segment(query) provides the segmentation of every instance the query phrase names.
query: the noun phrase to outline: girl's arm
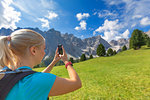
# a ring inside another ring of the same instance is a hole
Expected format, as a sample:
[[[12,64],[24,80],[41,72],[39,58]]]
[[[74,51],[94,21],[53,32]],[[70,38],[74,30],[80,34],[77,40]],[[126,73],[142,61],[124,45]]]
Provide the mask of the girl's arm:
[[[48,65],[47,68],[46,68],[41,72],[48,73],[49,73],[57,62],[62,58],[60,57],[58,52],[58,48],[57,47],[55,54],[55,56],[52,62],[50,62],[52,63]]]
[[[82,83],[77,73],[73,67],[72,65],[68,65],[67,70],[68,70],[69,78],[63,78],[56,76],[56,79],[49,93],[49,96],[56,96],[68,93],[76,90],[82,87]],[[61,58],[65,64],[65,66],[68,62],[68,58],[66,53],[62,45],[63,52],[63,56],[62,54]]]
[[[50,73],[56,63],[57,62],[52,61],[51,64],[48,65],[42,72],[46,73]]]

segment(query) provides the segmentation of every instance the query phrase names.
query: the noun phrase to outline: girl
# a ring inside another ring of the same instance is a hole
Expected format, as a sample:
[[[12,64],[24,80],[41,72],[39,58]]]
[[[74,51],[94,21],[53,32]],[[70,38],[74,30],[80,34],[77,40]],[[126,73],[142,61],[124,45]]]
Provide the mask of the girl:
[[[77,73],[72,66],[68,60],[67,55],[65,51],[63,45],[62,47],[63,51],[63,55],[59,55],[58,51],[58,47],[56,50],[55,56],[51,64],[41,72],[38,72],[27,76],[22,79],[17,83],[15,85],[8,94],[6,98],[6,100],[46,100],[48,95],[49,96],[55,96],[65,94],[73,91],[78,89],[82,87],[81,81]],[[2,67],[7,66],[12,70],[25,68],[28,69],[32,70],[32,69],[35,65],[40,64],[45,54],[45,41],[44,37],[40,34],[34,31],[27,29],[22,29],[15,31],[9,36],[0,36],[0,66]],[[53,66],[61,59],[63,61],[66,66],[67,71],[68,69],[69,77],[71,78],[62,78],[50,73],[48,73],[52,70]]]

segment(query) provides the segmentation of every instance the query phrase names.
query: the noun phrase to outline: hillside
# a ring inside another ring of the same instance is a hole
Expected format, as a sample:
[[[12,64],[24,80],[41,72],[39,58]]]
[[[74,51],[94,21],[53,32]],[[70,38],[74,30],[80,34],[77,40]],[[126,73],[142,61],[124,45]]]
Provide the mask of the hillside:
[[[107,100],[150,100],[150,48],[142,47],[142,49],[138,50],[129,50],[122,52],[121,52],[114,56],[110,57],[100,57],[89,60],[83,62],[77,63],[74,64],[74,67],[81,79],[83,87],[80,89],[74,92],[65,95],[53,97],[50,97],[50,100],[54,99],[55,100]],[[64,66],[60,66],[53,68],[53,69],[51,73],[56,75],[60,77],[68,77],[68,73]],[[40,71],[41,71],[45,68],[37,68],[33,70]]]

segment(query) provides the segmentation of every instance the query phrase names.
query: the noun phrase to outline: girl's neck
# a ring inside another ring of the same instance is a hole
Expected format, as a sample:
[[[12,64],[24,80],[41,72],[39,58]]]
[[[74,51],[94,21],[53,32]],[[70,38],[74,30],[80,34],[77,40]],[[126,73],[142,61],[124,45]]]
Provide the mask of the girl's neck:
[[[33,64],[29,62],[24,61],[22,62],[17,62],[16,65],[16,69],[23,66],[27,66],[31,68],[35,67],[33,65]]]

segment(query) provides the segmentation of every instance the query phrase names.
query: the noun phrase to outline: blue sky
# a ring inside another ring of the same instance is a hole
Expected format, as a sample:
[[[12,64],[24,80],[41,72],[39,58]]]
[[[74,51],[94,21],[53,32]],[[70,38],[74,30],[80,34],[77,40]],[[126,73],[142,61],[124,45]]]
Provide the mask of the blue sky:
[[[101,35],[104,39],[108,41],[112,40],[116,40],[120,38],[129,38],[134,29],[139,29],[145,32],[149,31],[150,27],[150,0],[1,0],[0,3],[0,28],[4,27],[14,29],[18,27],[23,27],[21,28],[29,27],[33,27],[33,28],[37,27],[42,30],[45,31],[52,28],[59,31],[64,34],[65,33],[73,34],[77,37],[82,39],[94,36]]]

